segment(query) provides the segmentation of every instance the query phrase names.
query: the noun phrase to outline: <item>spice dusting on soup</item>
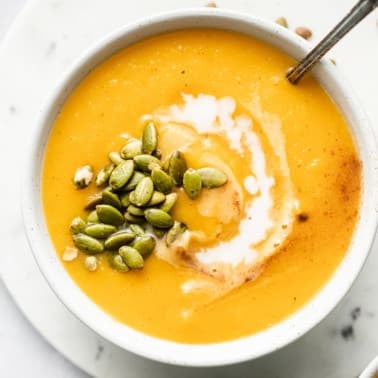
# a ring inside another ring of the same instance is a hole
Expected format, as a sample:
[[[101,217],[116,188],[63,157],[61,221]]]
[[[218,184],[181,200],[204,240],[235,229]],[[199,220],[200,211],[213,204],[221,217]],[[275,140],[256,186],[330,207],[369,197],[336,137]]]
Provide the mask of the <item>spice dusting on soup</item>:
[[[64,266],[83,291],[102,308],[121,322],[152,335],[177,341],[206,343],[233,339],[251,334],[277,323],[307,302],[326,283],[346,252],[358,217],[361,166],[346,124],[337,108],[315,80],[309,76],[298,86],[291,86],[285,79],[284,72],[293,62],[289,57],[269,45],[237,33],[215,30],[196,29],[172,32],[142,41],[117,53],[94,69],[71,94],[56,120],[46,150],[42,180],[45,215],[51,237]]]

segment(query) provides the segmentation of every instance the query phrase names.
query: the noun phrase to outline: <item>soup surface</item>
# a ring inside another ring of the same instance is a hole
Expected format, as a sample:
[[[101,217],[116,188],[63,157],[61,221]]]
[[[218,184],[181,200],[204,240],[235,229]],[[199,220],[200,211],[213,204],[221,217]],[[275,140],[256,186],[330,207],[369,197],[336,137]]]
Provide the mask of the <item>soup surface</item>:
[[[74,281],[94,302],[116,319],[140,331],[162,338],[191,343],[204,343],[229,340],[252,334],[277,323],[305,304],[327,282],[346,252],[357,220],[360,196],[360,163],[348,128],[337,107],[314,79],[308,76],[296,87],[288,83],[283,74],[294,61],[273,47],[241,34],[217,30],[196,29],[172,32],[142,41],[117,53],[91,71],[68,98],[56,120],[46,148],[42,179],[42,196],[47,226],[58,255],[73,244],[69,229],[70,222],[77,215],[86,216],[82,206],[87,196],[99,190],[93,184],[83,190],[76,190],[72,183],[73,174],[78,167],[90,163],[97,171],[106,164],[109,151],[119,151],[129,137],[140,137],[145,119],[154,119],[158,128],[159,145],[163,158],[178,148],[182,150],[190,166],[216,165],[228,175],[228,183],[219,189],[203,190],[198,199],[190,200],[179,188],[177,204],[173,211],[174,217],[185,223],[192,234],[188,248],[192,255],[191,264],[186,264],[175,251],[161,248],[147,259],[143,270],[120,273],[110,268],[104,255],[99,257],[99,269],[93,273],[84,268],[84,253],[71,262],[62,262]]]

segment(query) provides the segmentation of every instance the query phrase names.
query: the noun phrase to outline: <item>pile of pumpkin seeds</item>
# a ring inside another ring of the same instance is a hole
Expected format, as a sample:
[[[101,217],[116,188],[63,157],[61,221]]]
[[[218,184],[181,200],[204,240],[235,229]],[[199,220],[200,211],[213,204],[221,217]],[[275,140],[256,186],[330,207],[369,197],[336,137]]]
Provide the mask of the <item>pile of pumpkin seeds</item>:
[[[184,224],[169,215],[177,200],[175,189],[182,186],[185,192],[191,199],[195,199],[200,195],[202,188],[217,188],[228,182],[225,173],[215,167],[205,167],[197,169],[189,168],[182,152],[176,151],[163,162],[159,151],[157,130],[153,121],[148,121],[144,127],[141,140],[130,138],[120,152],[109,152],[109,163],[98,172],[94,181],[96,186],[103,189],[87,198],[85,208],[88,212],[87,219],[77,217],[71,222],[70,229],[75,246],[88,255],[85,264],[88,270],[93,271],[97,269],[97,261],[93,255],[109,252],[110,266],[121,273],[133,269],[141,269],[144,265],[144,259],[152,253],[156,245],[156,238],[164,238],[167,246],[171,245],[187,228]],[[77,189],[83,189],[90,185],[93,175],[93,170],[90,164],[77,168],[73,181]]]

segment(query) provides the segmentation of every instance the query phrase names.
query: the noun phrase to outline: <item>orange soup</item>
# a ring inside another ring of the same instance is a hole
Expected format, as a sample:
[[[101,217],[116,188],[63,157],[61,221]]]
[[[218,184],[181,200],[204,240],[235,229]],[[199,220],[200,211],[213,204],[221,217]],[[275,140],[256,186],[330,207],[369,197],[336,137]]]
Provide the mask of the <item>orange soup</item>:
[[[199,172],[201,167],[217,167],[227,176],[227,183],[212,189],[205,187],[193,200],[179,185],[173,189],[178,198],[170,216],[186,225],[185,239],[171,247],[157,234],[155,251],[144,261],[144,268],[121,273],[109,266],[112,251],[95,255],[97,270],[89,271],[85,266],[86,254],[80,251],[75,259],[61,262],[79,288],[101,308],[117,320],[144,333],[165,339],[189,343],[206,343],[230,340],[253,334],[279,322],[309,301],[328,280],[346,253],[358,218],[361,178],[361,164],[347,125],[340,112],[321,86],[309,75],[296,87],[287,82],[283,74],[295,62],[276,48],[241,34],[218,30],[197,29],[169,32],[137,43],[120,51],[96,67],[72,92],[55,121],[46,149],[42,177],[42,196],[47,227],[60,259],[67,247],[75,248],[69,227],[72,219],[79,215],[86,219],[88,212],[83,209],[87,197],[101,191],[93,182],[81,191],[75,188],[72,178],[77,168],[90,163],[95,173],[107,164],[109,151],[119,151],[133,138],[140,139],[147,121],[153,121],[156,127],[160,160],[164,161],[176,151],[181,151],[193,172]]]

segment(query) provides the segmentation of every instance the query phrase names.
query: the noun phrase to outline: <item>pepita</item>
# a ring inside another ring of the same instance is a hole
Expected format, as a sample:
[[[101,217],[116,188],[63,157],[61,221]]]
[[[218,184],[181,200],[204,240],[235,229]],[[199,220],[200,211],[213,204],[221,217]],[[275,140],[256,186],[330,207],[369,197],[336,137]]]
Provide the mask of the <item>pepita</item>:
[[[116,193],[114,193],[109,189],[105,189],[102,193],[102,197],[103,203],[108,204],[115,207],[119,209],[121,209],[122,205],[120,199]]]
[[[112,234],[116,231],[116,227],[112,225],[101,223],[96,223],[98,224],[93,224],[89,225],[85,228],[84,233],[88,235],[98,239],[102,239],[106,238]]]
[[[139,237],[133,241],[134,242],[130,245],[134,248],[144,257],[146,257],[153,252],[154,249],[156,245],[156,242],[154,238],[150,235],[146,235]]]
[[[120,153],[120,154],[123,159],[132,159],[136,156],[141,154],[142,152],[142,143],[140,140],[134,139],[130,139],[122,149]]]
[[[104,248],[103,244],[101,242],[94,238],[90,236],[81,233],[79,234],[73,235],[73,239],[75,246],[84,252],[91,254],[95,254],[103,252]]]
[[[148,207],[157,205],[161,203],[165,200],[166,196],[162,193],[158,191],[154,191],[150,200],[145,206],[147,206]]]
[[[178,221],[174,221],[174,223],[172,227],[169,230],[166,235],[166,245],[169,246],[176,241],[179,236],[185,232],[186,228],[186,226],[182,223]]]
[[[156,237],[160,239],[163,238],[167,231],[167,229],[164,229],[153,227],[153,232]]]
[[[205,167],[197,169],[197,173],[201,176],[202,186],[208,188],[214,188],[222,186],[227,183],[227,178],[226,174],[222,171],[216,168],[212,167]]]
[[[161,169],[153,168],[151,172],[151,178],[154,184],[155,189],[161,192],[166,194],[170,192],[171,192],[172,188],[173,188],[174,182],[171,176],[170,176]]]
[[[80,217],[75,217],[71,222],[70,226],[70,230],[72,234],[76,234],[81,233],[83,232],[86,226],[86,222]]]
[[[128,212],[127,211],[124,215],[125,218],[128,223],[135,224],[141,224],[145,222],[145,221],[144,217],[137,216],[133,215]]]
[[[157,133],[156,128],[153,122],[154,121],[149,121],[144,127],[142,137],[142,152],[145,154],[151,154],[156,150],[157,144]]]
[[[118,164],[117,166],[112,172],[109,179],[109,184],[114,190],[120,189],[128,182],[132,175],[134,171],[134,161],[132,160],[127,160]]]
[[[124,161],[118,152],[110,152],[108,156],[111,162],[115,164],[116,166],[122,162]]]
[[[145,232],[144,231],[144,230],[140,225],[136,224],[131,224],[130,223],[129,228],[136,236],[143,236]]]
[[[146,154],[142,154],[134,157],[134,161],[138,169],[145,172],[150,172],[151,168],[150,164],[156,164],[160,166],[162,165],[161,161],[157,158],[151,155]]]
[[[131,232],[131,230],[121,230],[114,233],[107,238],[104,243],[105,249],[110,250],[117,250],[122,246],[131,243],[135,238],[135,233]]]
[[[127,183],[125,187],[122,188],[123,190],[128,191],[134,190],[139,181],[145,177],[145,176],[142,172],[136,171],[135,170],[131,178]]]
[[[169,166],[168,170],[169,174],[173,179],[176,185],[181,185],[183,181],[183,176],[185,172],[187,169],[187,164],[185,159],[183,155],[180,151],[175,151],[171,156],[169,162]]]
[[[119,255],[120,255],[127,266],[132,269],[139,269],[143,268],[144,264],[144,261],[142,256],[135,248],[128,246],[122,246],[119,250]]]
[[[120,196],[121,205],[126,208],[130,205],[129,194],[130,193],[125,193]]]
[[[170,228],[173,224],[173,220],[171,216],[167,213],[164,211],[160,209],[156,209],[152,208],[153,209],[149,209],[145,210],[144,214],[147,221],[152,225],[159,228]]]
[[[114,269],[119,272],[125,272],[129,271],[129,268],[125,263],[122,258],[119,254],[115,254],[117,255],[111,255],[110,260],[110,266]]]
[[[111,173],[115,167],[115,164],[113,163],[109,163],[98,172],[95,181],[95,185],[99,187],[100,186],[104,185],[108,180],[111,174]]]
[[[104,223],[118,226],[124,223],[124,218],[121,212],[113,206],[105,204],[101,204],[96,206],[96,210],[99,220]]]
[[[150,200],[153,194],[154,190],[154,185],[152,179],[149,177],[144,177],[137,185],[134,192],[134,201],[135,205],[139,206],[143,206],[147,204]]]
[[[198,197],[200,193],[202,188],[202,184],[201,177],[197,171],[191,168],[190,168],[184,173],[183,180],[183,186],[186,193],[191,199],[194,199]]]
[[[96,210],[94,210],[90,212],[87,217],[87,223],[91,224],[96,223],[100,222],[99,221],[99,220]]]
[[[102,194],[101,192],[97,192],[97,193],[92,194],[87,197],[85,203],[85,209],[88,210],[94,209],[96,205],[100,204],[102,201]]]
[[[144,216],[144,210],[132,204],[128,206],[127,211],[129,213],[132,215],[137,216]]]
[[[171,211],[177,200],[177,194],[173,192],[174,193],[167,194],[165,198],[165,201],[161,204],[159,208],[165,212],[168,213]]]

